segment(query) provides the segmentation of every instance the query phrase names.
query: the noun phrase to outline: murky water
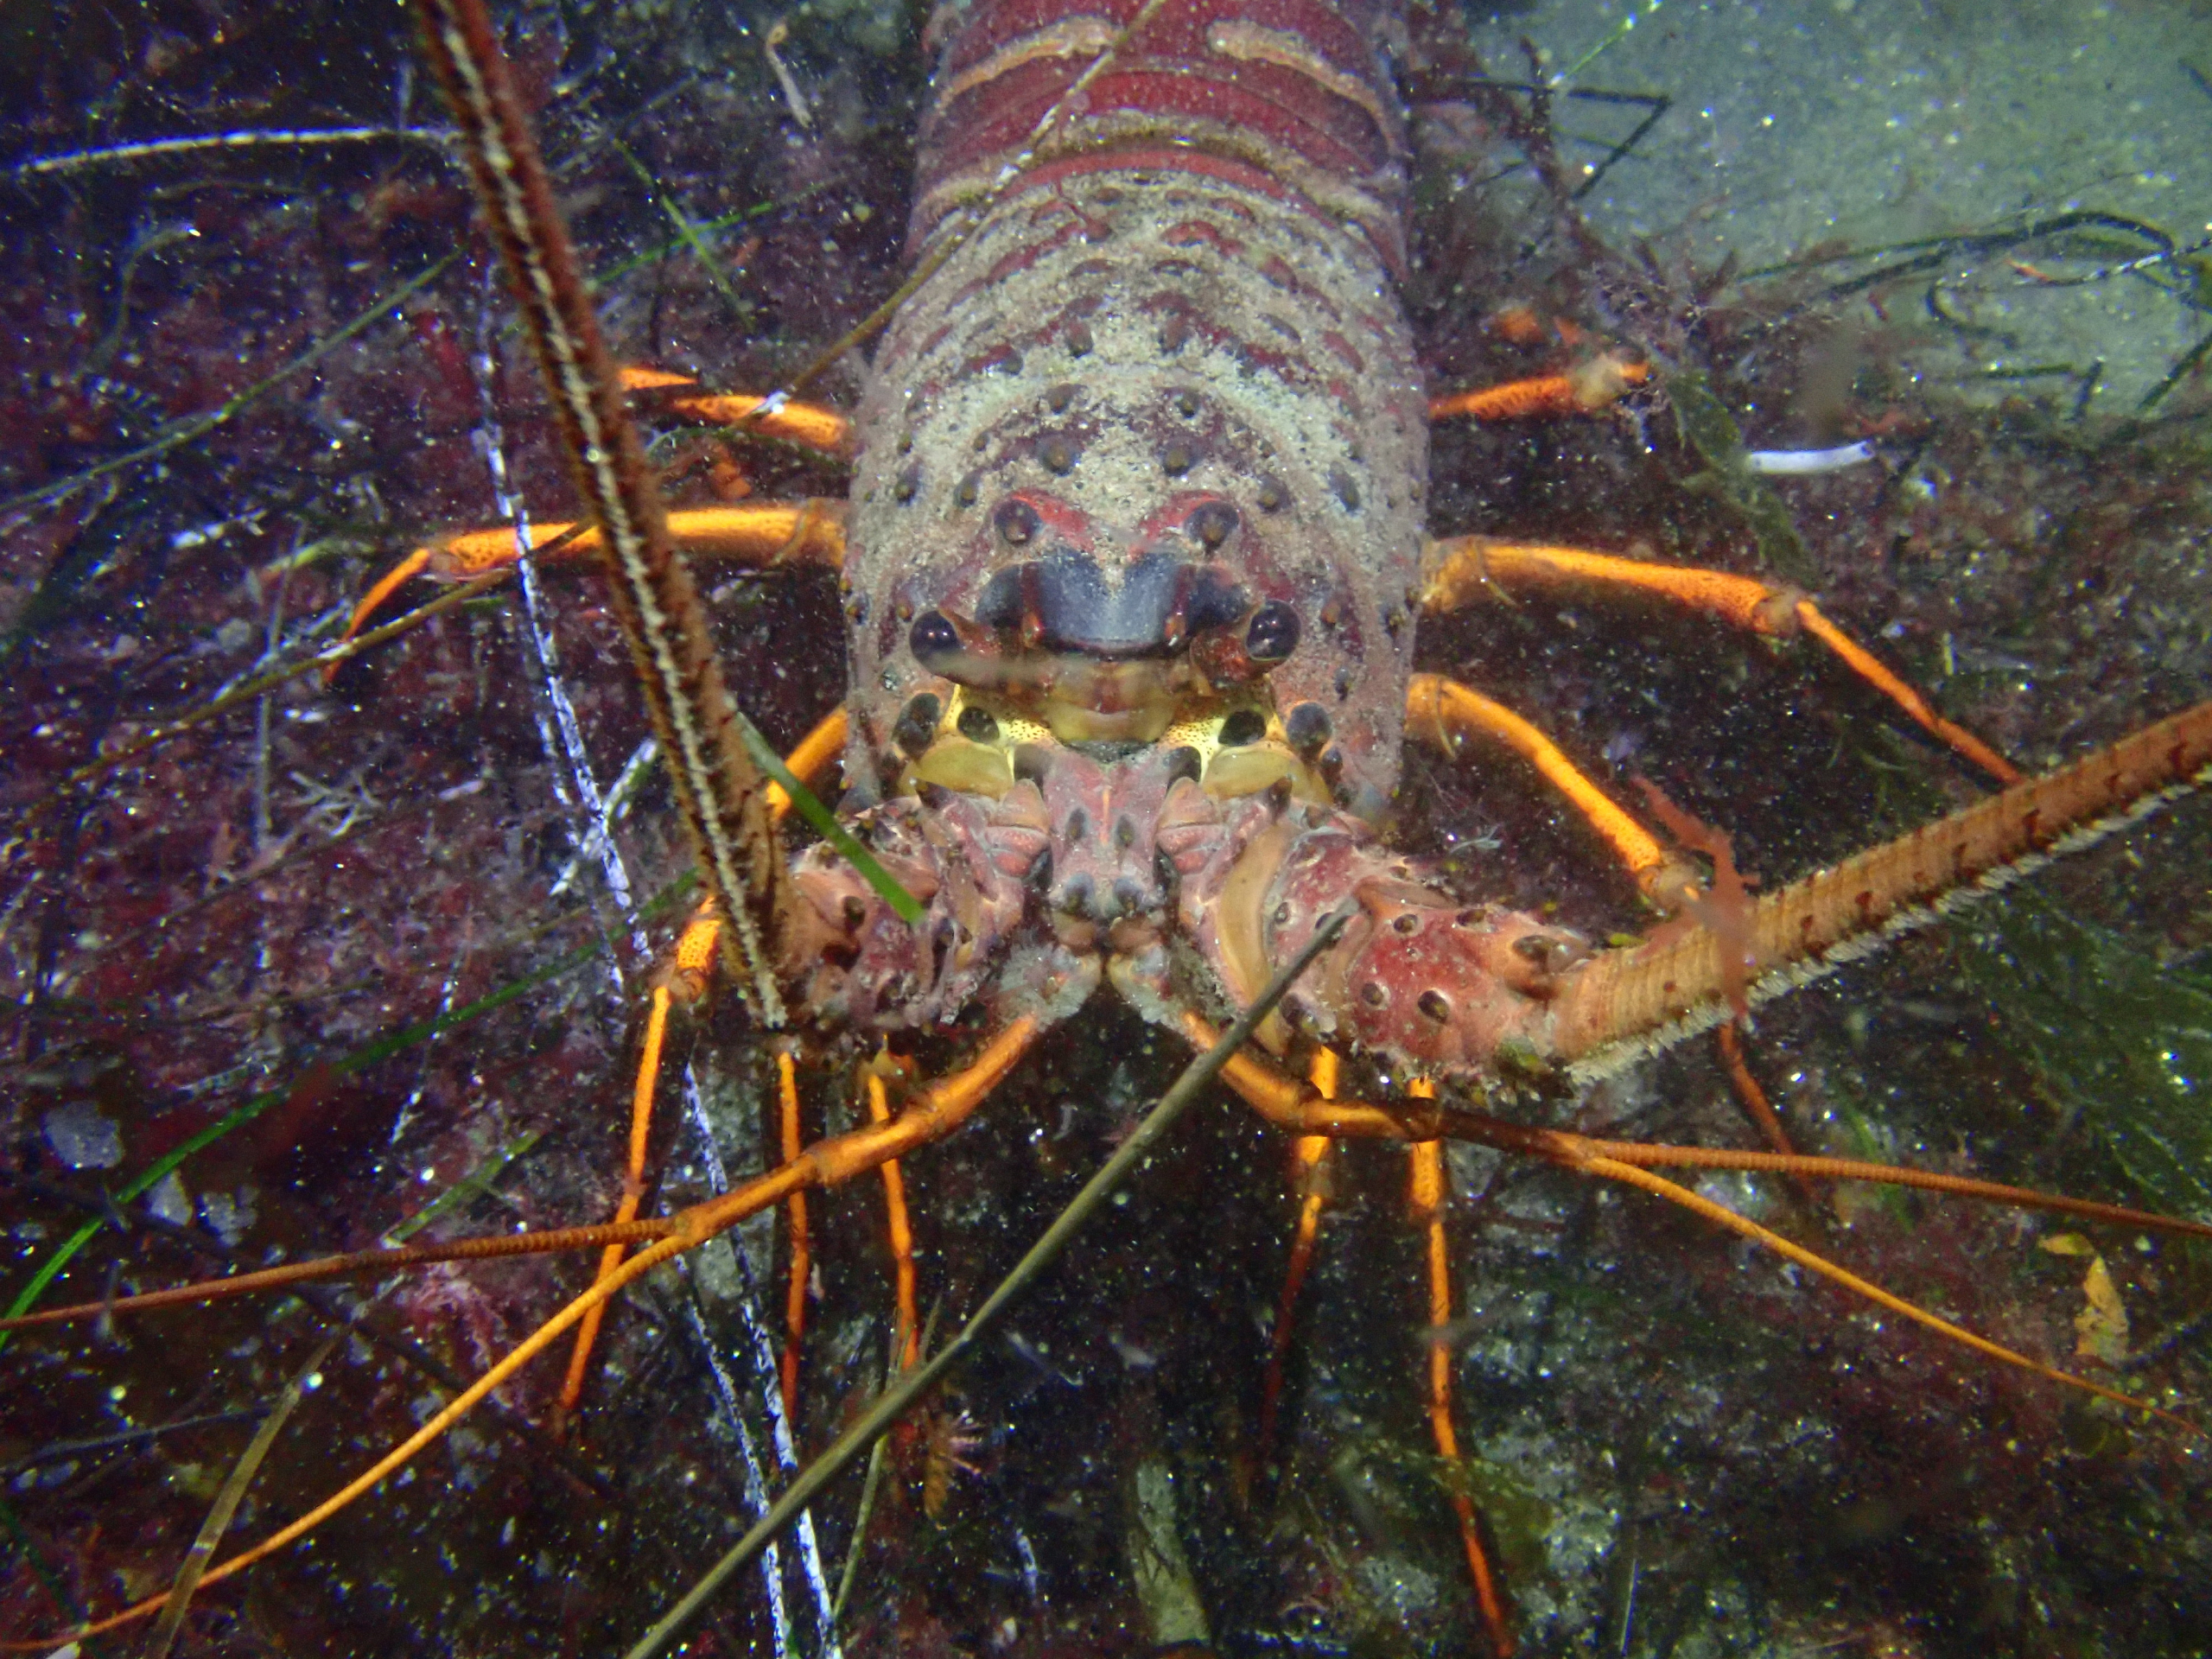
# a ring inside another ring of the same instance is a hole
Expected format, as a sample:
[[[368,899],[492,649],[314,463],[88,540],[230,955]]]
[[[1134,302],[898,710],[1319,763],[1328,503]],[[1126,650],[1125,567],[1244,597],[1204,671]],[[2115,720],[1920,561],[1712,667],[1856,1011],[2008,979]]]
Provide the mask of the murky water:
[[[250,696],[56,804],[56,782],[106,751],[326,642],[370,575],[436,529],[493,516],[488,449],[539,518],[567,495],[464,186],[435,146],[391,132],[315,147],[284,142],[18,175],[7,232],[1,899],[10,1294],[76,1230],[109,1217],[47,1299],[73,1301],[374,1242],[436,1202],[426,1231],[507,1231],[613,1210],[639,996],[629,923],[594,858],[518,601],[501,594],[442,616],[351,666]],[[1137,1471],[1170,1470],[1177,1528],[1224,1653],[1462,1652],[1476,1639],[1447,1483],[1481,1503],[1531,1650],[1628,1654],[2199,1651],[2211,1627],[2204,1457],[2183,1434],[2145,1427],[1898,1328],[1636,1197],[1455,1153],[1456,1373],[1466,1468],[1447,1477],[1429,1451],[1419,1371],[1427,1320],[1401,1157],[1351,1148],[1294,1350],[1280,1469],[1257,1466],[1257,1395],[1293,1205],[1285,1147],[1224,1099],[1080,1243],[934,1419],[973,1438],[939,1517],[921,1504],[927,1437],[906,1445],[879,1502],[846,1618],[849,1651],[1069,1653],[1143,1650],[1132,1542],[1163,1522]],[[2202,697],[2212,686],[2212,505],[2203,369],[2178,373],[2211,328],[2203,18],[2188,7],[1676,7],[1583,4],[1472,24],[1467,37],[1499,79],[1570,73],[1554,103],[1570,168],[1602,163],[1649,108],[1569,92],[1666,93],[1672,105],[1585,200],[1616,260],[1564,243],[1479,89],[1431,84],[1417,132],[1417,267],[1407,296],[1437,386],[1534,372],[1564,348],[1502,334],[1501,308],[1664,350],[1662,391],[1588,421],[1438,433],[1432,526],[1641,550],[1791,577],[2023,766],[2040,766]],[[803,10],[771,61],[772,16],[722,5],[543,10],[511,41],[625,355],[735,388],[772,386],[893,286],[922,73],[917,26],[901,12]],[[196,1603],[186,1634],[202,1651],[603,1651],[619,1649],[684,1588],[775,1483],[757,1349],[741,1306],[780,1319],[769,1229],[655,1284],[610,1324],[607,1368],[569,1446],[531,1429],[555,1388],[535,1371],[480,1421],[311,1547]],[[2200,1211],[2212,817],[2201,802],[2056,874],[1998,921],[1934,934],[1763,1014],[1752,1060],[1807,1147]],[[238,1533],[261,1535],[434,1410],[442,1384],[399,1349],[477,1370],[582,1280],[581,1263],[445,1271],[310,1303],[235,1303],[17,1342],[0,1359],[0,1610],[11,1638],[159,1591],[172,1574],[264,1402],[337,1319],[373,1304],[263,1471]],[[1595,604],[1493,608],[1429,627],[1421,656],[1536,716],[1600,772],[1655,777],[1771,886],[1970,798],[1978,785],[1806,652]],[[437,118],[404,28],[348,8],[242,9],[212,19],[59,7],[24,27],[4,83],[11,159],[207,132],[414,127]],[[1103,1011],[1056,1038],[969,1133],[911,1162],[925,1302],[944,1326],[971,1307],[1181,1063],[1131,1019]],[[2076,1363],[2088,1258],[2038,1248],[2063,1229],[1961,1206],[1713,1180],[1707,1190],[2039,1356]],[[1629,888],[1532,779],[1481,756],[1411,759],[1395,834],[1447,856],[1471,895],[1551,906],[1594,937],[1645,925]],[[747,709],[788,745],[840,695],[838,595],[829,582],[709,575],[733,677]],[[889,1339],[880,1198],[872,1182],[820,1201],[802,1450],[872,1385]],[[2127,1317],[2123,1385],[2202,1420],[2212,1277],[2192,1253],[2108,1230],[2094,1245]],[[761,1161],[765,1054],[728,1006],[681,1037],[700,1099],[657,1139],[667,1205]],[[560,675],[601,789],[644,731],[621,646],[588,582],[545,583]],[[1751,1144],[1701,1046],[1542,1110],[1647,1138]],[[836,470],[775,449],[671,435],[656,452],[685,500],[836,494]],[[1865,462],[1753,495],[1683,432],[1697,386],[1755,449],[1866,440]],[[673,923],[682,873],[664,789],[648,779],[613,832],[650,937]],[[694,1651],[773,1651],[775,1621],[756,1574],[732,1591]],[[833,1580],[851,1535],[857,1478],[816,1512]],[[817,1125],[856,1111],[843,1069],[806,1073]],[[792,1645],[813,1652],[815,1593],[787,1551]],[[259,1109],[156,1185],[157,1161],[242,1106]]]

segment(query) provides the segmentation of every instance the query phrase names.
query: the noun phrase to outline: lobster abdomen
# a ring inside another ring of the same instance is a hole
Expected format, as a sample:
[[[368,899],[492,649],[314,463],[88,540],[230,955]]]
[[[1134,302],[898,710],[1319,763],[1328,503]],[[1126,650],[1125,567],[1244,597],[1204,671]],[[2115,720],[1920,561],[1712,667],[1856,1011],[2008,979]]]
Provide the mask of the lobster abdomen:
[[[924,127],[912,234],[917,251],[952,210],[988,194],[1008,163],[1030,149],[1042,160],[1110,149],[1176,143],[1248,161],[1333,215],[1360,225],[1395,271],[1403,261],[1404,118],[1380,46],[1389,13],[1362,0],[1338,8],[1317,0],[1167,0],[1146,17],[1140,0],[948,0],[933,16],[928,44],[940,53]],[[1044,131],[1039,130],[1103,53],[1111,56]]]

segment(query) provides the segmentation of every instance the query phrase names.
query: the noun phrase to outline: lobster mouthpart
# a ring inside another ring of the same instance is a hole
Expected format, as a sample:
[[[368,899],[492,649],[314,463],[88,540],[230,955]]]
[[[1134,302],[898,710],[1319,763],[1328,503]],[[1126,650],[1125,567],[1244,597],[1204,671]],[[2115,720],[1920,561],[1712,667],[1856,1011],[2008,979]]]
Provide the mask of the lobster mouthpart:
[[[1090,944],[1098,927],[1143,919],[1154,932],[1168,902],[1157,855],[1159,818],[1169,791],[1179,781],[1198,778],[1200,760],[1194,748],[1152,747],[1119,762],[1106,763],[1073,749],[1056,751],[1041,762],[1041,785],[1051,839],[1049,900],[1060,937],[1078,949]],[[1130,936],[1119,941],[1122,948],[1134,948],[1140,941]]]

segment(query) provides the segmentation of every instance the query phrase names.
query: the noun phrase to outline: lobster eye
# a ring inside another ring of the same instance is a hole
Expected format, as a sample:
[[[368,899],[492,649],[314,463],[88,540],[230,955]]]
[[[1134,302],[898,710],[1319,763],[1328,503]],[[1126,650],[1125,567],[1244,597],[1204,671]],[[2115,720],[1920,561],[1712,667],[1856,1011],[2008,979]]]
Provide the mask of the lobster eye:
[[[962,648],[959,635],[953,623],[940,611],[933,609],[920,614],[911,627],[909,644],[913,655],[924,668],[937,672],[948,660],[959,655]]]
[[[1263,604],[1253,616],[1248,626],[1245,645],[1246,655],[1255,666],[1265,668],[1274,666],[1287,659],[1296,647],[1300,633],[1300,620],[1294,607],[1280,601]]]

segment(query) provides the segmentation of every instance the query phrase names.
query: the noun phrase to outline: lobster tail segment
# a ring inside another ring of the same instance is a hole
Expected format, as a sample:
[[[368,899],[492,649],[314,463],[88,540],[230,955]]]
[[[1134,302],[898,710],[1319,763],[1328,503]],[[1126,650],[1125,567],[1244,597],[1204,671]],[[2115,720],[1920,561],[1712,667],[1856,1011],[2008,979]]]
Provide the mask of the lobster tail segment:
[[[912,239],[918,249],[949,216],[998,189],[1010,167],[1074,162],[1110,153],[1176,145],[1175,165],[1205,174],[1208,158],[1254,169],[1294,191],[1329,216],[1361,226],[1393,271],[1403,269],[1402,208],[1407,182],[1404,119],[1382,48],[1386,9],[1351,0],[949,0],[933,16],[927,44],[939,55],[924,127]]]

